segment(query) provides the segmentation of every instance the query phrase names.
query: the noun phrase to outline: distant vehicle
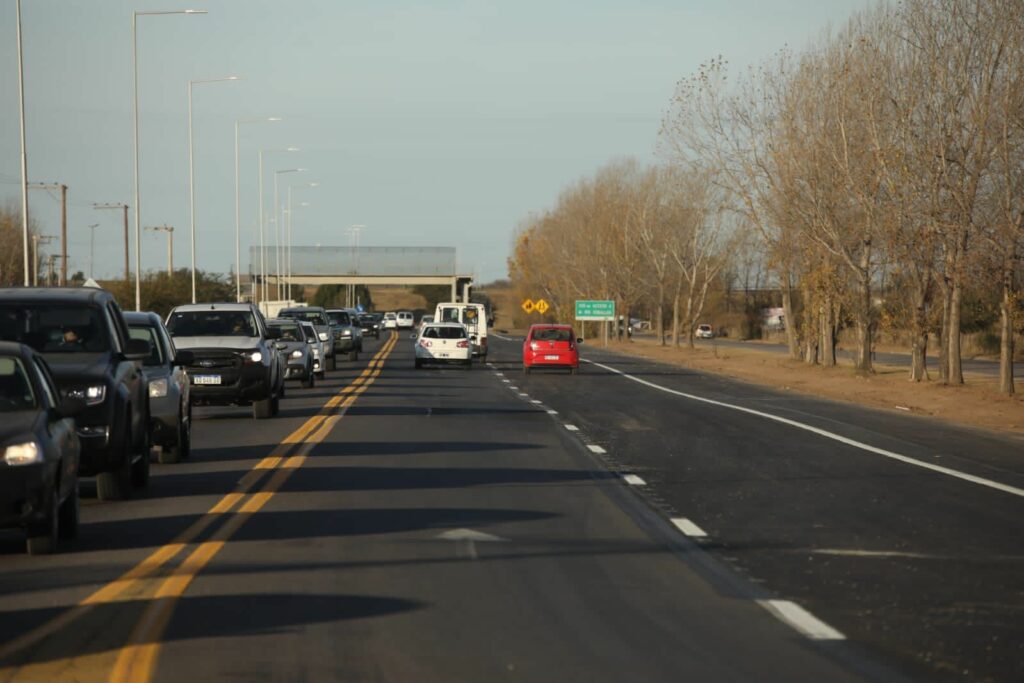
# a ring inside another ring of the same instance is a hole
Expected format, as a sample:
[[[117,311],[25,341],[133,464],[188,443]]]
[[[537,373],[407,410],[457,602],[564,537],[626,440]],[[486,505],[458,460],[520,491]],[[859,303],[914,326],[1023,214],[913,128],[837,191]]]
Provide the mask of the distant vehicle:
[[[320,379],[325,379],[324,348],[323,342],[319,338],[313,325],[307,321],[297,321],[309,347],[313,360],[313,367],[315,375]]]
[[[328,318],[326,310],[322,307],[302,306],[297,306],[279,310],[278,318],[289,318],[297,320],[305,320],[313,324],[320,340],[324,343],[324,349],[326,365],[326,370],[336,370],[335,343],[335,330]]]
[[[303,388],[311,388],[315,386],[315,374],[313,354],[305,334],[300,328],[301,322],[293,319],[276,318],[267,321],[268,328],[276,329],[280,335],[277,341],[278,346],[285,356],[286,363],[285,380],[299,380]]]
[[[408,311],[400,311],[396,313],[396,327],[402,329],[411,329],[415,325],[413,313]]]
[[[364,337],[372,335],[378,340],[380,336],[381,324],[373,314],[362,314],[358,316],[358,321],[361,327]]]
[[[418,331],[422,331],[423,327],[434,322],[434,317],[431,315],[423,315],[420,320],[418,327]]]
[[[0,290],[0,340],[24,343],[43,356],[62,395],[85,400],[86,408],[75,420],[81,447],[80,475],[97,477],[97,495],[102,500],[129,498],[133,488],[147,486],[150,470],[148,436],[148,401],[146,383],[140,363],[150,356],[149,343],[131,338],[124,317],[112,294],[98,288],[19,288]]]
[[[169,314],[166,324],[177,348],[191,350],[194,359],[187,368],[191,381],[191,399],[194,404],[209,405],[252,405],[254,419],[266,419],[278,414],[280,399],[284,397],[284,361],[275,343],[278,332],[266,326],[265,319],[252,303],[206,303],[177,306]]]
[[[191,448],[191,434],[192,416],[190,394],[190,382],[186,367],[195,360],[191,351],[177,351],[163,322],[157,314],[152,312],[128,312],[125,316],[131,338],[144,340],[150,344],[151,353],[143,363],[143,372],[148,384],[149,430],[150,445],[159,446],[158,462],[163,463],[175,463],[189,456]]]
[[[472,346],[473,354],[486,359],[488,348],[488,324],[485,305],[477,303],[467,303],[450,302],[437,304],[433,318],[437,322],[453,322],[463,324],[467,329]]]
[[[334,329],[334,344],[333,351],[335,358],[347,353],[348,360],[353,361],[358,360],[358,355],[362,350],[362,329],[357,318],[358,314],[352,309],[327,309],[326,313],[331,324]]]
[[[415,368],[420,368],[427,364],[458,364],[470,369],[472,360],[471,346],[465,327],[458,323],[432,323],[422,327],[416,339],[415,346]]]
[[[383,318],[383,325],[384,329],[393,329],[397,328],[397,317],[395,312],[385,312]]]
[[[712,326],[708,324],[699,324],[696,330],[696,337],[700,339],[713,339],[715,335]]]
[[[58,538],[73,538],[78,534],[79,516],[79,485],[80,443],[73,418],[85,409],[85,401],[79,398],[61,398],[46,365],[41,356],[22,344],[0,342],[0,528],[20,527],[25,530],[27,552],[32,555],[51,553],[56,549]]]
[[[529,330],[523,345],[523,371],[528,374],[537,367],[568,368],[571,374],[577,374],[579,366],[578,345],[583,343],[582,339],[576,337],[573,329],[570,325],[534,324]]]

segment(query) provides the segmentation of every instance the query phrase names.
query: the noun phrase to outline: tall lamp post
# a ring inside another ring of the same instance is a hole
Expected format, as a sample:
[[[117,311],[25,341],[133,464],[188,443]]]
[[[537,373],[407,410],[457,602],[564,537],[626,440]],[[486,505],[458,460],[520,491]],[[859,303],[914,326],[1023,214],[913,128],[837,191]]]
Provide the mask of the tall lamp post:
[[[266,282],[265,226],[264,213],[263,182],[264,175],[263,170],[263,157],[264,153],[273,152],[294,152],[300,149],[296,147],[289,147],[285,148],[260,150],[258,154],[258,166],[259,186],[258,199],[259,205],[258,214],[260,245],[260,268],[261,282],[259,299],[264,302],[267,298],[268,290]]]
[[[239,168],[240,161],[239,152],[239,128],[241,124],[268,122],[277,122],[282,120],[279,116],[253,119],[239,119],[235,121],[235,253],[236,300],[241,302],[240,267],[240,211]]]
[[[90,247],[89,270],[89,279],[93,279],[94,253],[94,242],[95,228],[99,226],[99,223],[89,224],[90,234]]]
[[[293,188],[311,188],[318,187],[319,183],[314,181],[297,185],[289,185],[287,199],[287,236],[286,257],[287,261],[286,272],[287,283],[286,298],[291,300],[292,278],[292,192]],[[302,202],[298,206],[309,206],[308,202]]]
[[[184,10],[154,11],[134,11],[132,18],[132,60],[133,82],[133,186],[134,202],[135,240],[135,260],[136,264],[135,281],[135,298],[136,310],[141,310],[141,238],[139,172],[139,109],[138,86],[137,25],[139,16],[175,15],[180,14],[206,14],[207,10],[189,9]]]
[[[283,297],[283,284],[281,280],[282,262],[281,256],[282,234],[282,227],[279,218],[281,215],[279,203],[278,184],[278,176],[282,174],[300,172],[307,170],[302,168],[275,170],[274,175],[273,192],[275,212],[274,214],[276,246],[275,248],[276,266],[276,276],[277,296],[279,300]]]
[[[30,277],[28,195],[27,162],[25,121],[24,90],[24,76],[21,21],[21,0],[16,0],[16,38],[18,58],[18,74],[20,145],[21,191],[22,212],[21,210],[23,250],[24,286],[28,287],[30,283]]]

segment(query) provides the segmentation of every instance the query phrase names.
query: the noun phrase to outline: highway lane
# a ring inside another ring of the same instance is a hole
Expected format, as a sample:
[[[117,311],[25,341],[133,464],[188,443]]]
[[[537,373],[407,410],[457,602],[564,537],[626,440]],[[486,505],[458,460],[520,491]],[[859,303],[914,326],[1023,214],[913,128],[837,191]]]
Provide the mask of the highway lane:
[[[0,559],[0,650],[3,680],[379,680],[383,681],[572,680],[901,680],[855,642],[809,639],[756,602],[770,595],[709,556],[644,504],[535,398],[521,396],[486,368],[414,370],[408,339],[394,349],[373,345],[383,363],[347,365],[311,391],[292,390],[279,419],[254,423],[244,410],[204,409],[195,426],[196,448],[189,463],[155,467],[150,496],[136,501],[86,505],[82,540],[62,556],[28,558],[5,536]],[[209,525],[188,539],[181,536],[210,517]],[[803,628],[825,627],[795,613]]]
[[[582,437],[602,447],[608,468],[637,475],[646,483],[636,490],[666,518],[687,517],[708,535],[699,541],[712,555],[782,597],[793,599],[900,669],[932,680],[1024,680],[1024,477],[1024,440],[942,423],[764,389],[733,380],[584,347],[584,357],[601,364],[585,364],[579,376],[535,373],[521,376],[519,341],[496,341],[491,362],[525,391],[553,407]],[[957,478],[759,416],[667,392],[617,374],[613,369],[664,388],[794,420],[845,439],[1008,488],[1010,492]]]

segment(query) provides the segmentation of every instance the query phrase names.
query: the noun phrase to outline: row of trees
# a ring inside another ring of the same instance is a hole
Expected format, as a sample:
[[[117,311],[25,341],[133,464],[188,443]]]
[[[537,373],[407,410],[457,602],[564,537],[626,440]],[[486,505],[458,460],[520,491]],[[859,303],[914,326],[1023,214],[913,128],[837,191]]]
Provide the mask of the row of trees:
[[[837,334],[846,324],[855,328],[857,371],[872,372],[872,347],[880,325],[905,331],[913,358],[911,379],[924,380],[930,330],[937,330],[941,381],[962,384],[961,343],[965,299],[971,291],[998,291],[1002,392],[1013,393],[1014,333],[1021,329],[1021,259],[1024,254],[1024,0],[906,0],[897,6],[883,4],[855,16],[839,31],[801,52],[783,51],[734,80],[724,59],[714,59],[680,82],[658,140],[668,168],[643,171],[616,164],[566,192],[555,209],[528,222],[519,235],[511,265],[513,277],[545,280],[551,299],[572,301],[574,285],[559,279],[581,277],[585,295],[610,294],[628,308],[647,299],[657,312],[665,299],[673,303],[676,333],[691,331],[709,282],[721,268],[735,269],[736,241],[752,243],[782,297],[790,355],[814,363],[834,365]],[[546,250],[573,263],[562,276],[545,271]]]

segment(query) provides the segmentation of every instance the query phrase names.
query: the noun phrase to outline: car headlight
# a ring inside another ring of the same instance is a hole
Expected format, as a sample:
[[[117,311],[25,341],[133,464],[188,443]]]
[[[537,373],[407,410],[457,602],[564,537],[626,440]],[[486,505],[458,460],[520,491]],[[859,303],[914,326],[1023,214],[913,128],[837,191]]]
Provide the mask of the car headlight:
[[[320,354],[319,353],[319,349],[316,348],[312,349],[313,358],[318,359]]]
[[[27,465],[41,463],[43,460],[42,448],[34,441],[29,441],[23,443],[10,445],[3,449],[3,459],[7,465],[16,466]]]
[[[297,349],[293,351],[292,351],[290,355],[290,357],[294,359],[298,359],[302,357],[303,354],[302,354],[301,350]]]
[[[67,397],[77,398],[84,401],[88,407],[100,404],[105,400],[106,386],[102,385],[94,385],[69,389],[66,393]]]
[[[350,329],[345,329],[341,331],[341,336],[349,337],[352,336],[352,330]]]
[[[168,380],[165,378],[153,379],[149,384],[149,398],[158,398],[167,396],[168,390]]]
[[[319,332],[318,335],[320,340],[323,341],[327,341],[329,336],[327,332]]]
[[[263,356],[262,351],[256,350],[255,351],[243,352],[242,357],[245,362],[254,364],[262,362]]]

